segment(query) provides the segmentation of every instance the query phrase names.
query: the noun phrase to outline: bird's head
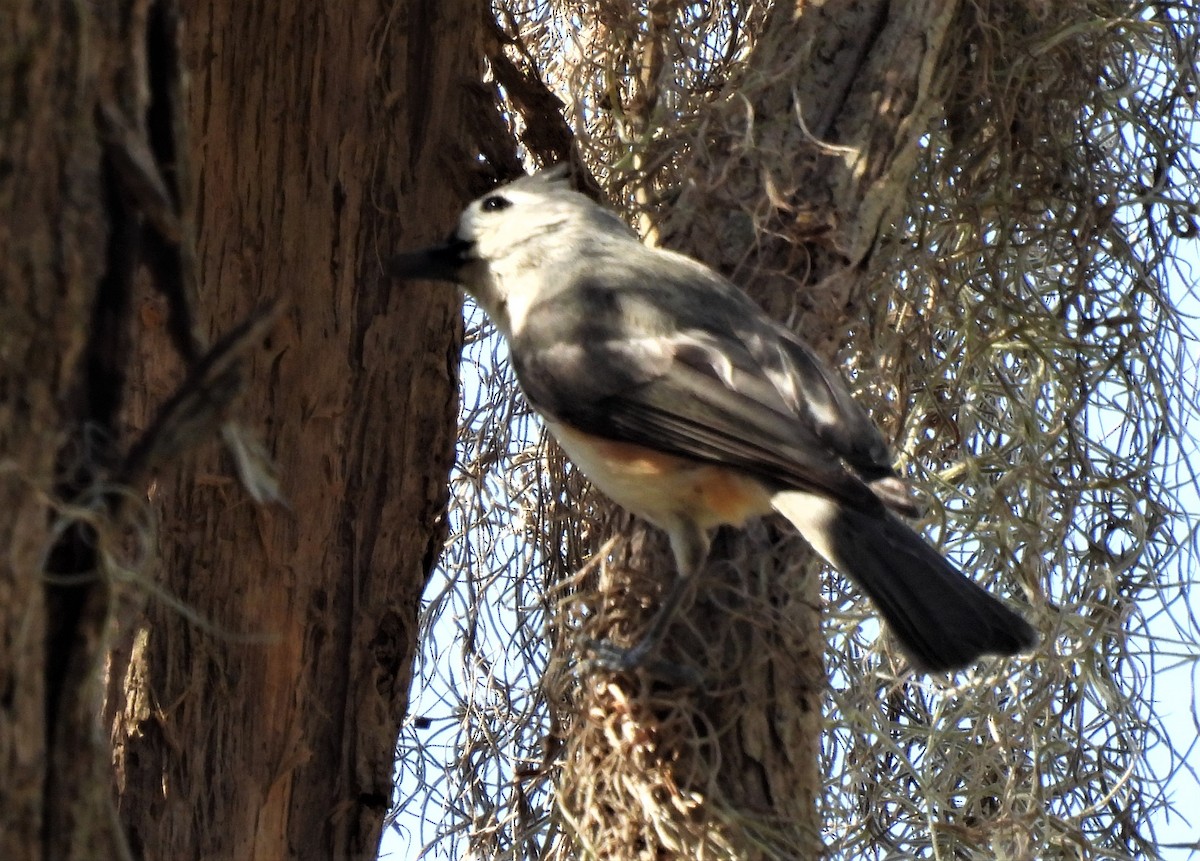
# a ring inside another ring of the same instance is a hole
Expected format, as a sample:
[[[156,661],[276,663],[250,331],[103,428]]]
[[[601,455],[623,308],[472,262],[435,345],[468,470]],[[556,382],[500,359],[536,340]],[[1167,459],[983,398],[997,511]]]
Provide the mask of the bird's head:
[[[436,280],[456,283],[479,301],[499,325],[505,322],[500,315],[510,303],[528,304],[535,296],[521,294],[540,289],[549,275],[587,254],[596,243],[617,237],[621,241],[637,241],[636,235],[613,213],[569,187],[564,164],[521,178],[486,193],[467,206],[447,239],[432,247],[398,255],[387,264],[390,275],[407,280]]]

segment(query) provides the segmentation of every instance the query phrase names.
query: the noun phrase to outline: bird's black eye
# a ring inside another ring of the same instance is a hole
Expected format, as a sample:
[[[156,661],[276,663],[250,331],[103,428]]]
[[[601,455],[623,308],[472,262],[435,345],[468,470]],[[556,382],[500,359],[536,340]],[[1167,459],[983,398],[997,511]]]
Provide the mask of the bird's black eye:
[[[481,206],[482,210],[490,212],[499,211],[510,207],[512,203],[510,200],[500,195],[492,195],[483,199]]]

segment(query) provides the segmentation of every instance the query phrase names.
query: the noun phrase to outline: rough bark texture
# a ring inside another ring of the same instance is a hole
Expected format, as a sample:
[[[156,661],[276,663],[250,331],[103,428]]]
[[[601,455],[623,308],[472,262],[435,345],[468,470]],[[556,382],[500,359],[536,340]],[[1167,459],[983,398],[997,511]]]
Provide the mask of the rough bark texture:
[[[129,354],[125,297],[136,257],[138,226],[112,164],[112,150],[99,118],[107,111],[118,116],[135,104],[144,69],[139,63],[145,6],[137,3],[62,4],[37,2],[7,3],[0,17],[4,61],[0,63],[0,343],[0,645],[0,857],[13,859],[115,857],[121,845],[112,814],[108,750],[96,728],[111,586],[99,561],[118,506],[96,487],[116,464],[123,441],[115,423]]]
[[[192,76],[189,114],[193,129],[201,320],[219,331],[264,299],[281,298],[284,313],[249,371],[244,420],[261,434],[278,466],[287,507],[257,508],[244,496],[215,446],[159,480],[153,492],[161,515],[161,586],[180,606],[152,600],[144,624],[114,663],[113,729],[122,817],[135,849],[148,858],[372,858],[391,794],[395,738],[406,707],[419,595],[440,546],[445,480],[452,455],[459,301],[451,292],[391,287],[381,276],[380,258],[423,241],[452,220],[467,190],[445,187],[469,162],[460,89],[478,78],[476,39],[481,10],[474,0],[409,0],[395,5],[220,1],[189,8],[184,55]],[[138,310],[149,331],[138,345],[148,368],[137,382],[147,403],[159,398],[167,373],[157,301],[146,295]]]
[[[95,96],[95,68],[83,67],[76,46],[83,25],[79,20],[64,24],[47,4],[28,2],[8,6],[0,23],[6,53],[23,60],[0,65],[0,211],[0,548],[0,707],[0,857],[42,858],[41,834],[51,732],[47,725],[46,599],[41,576],[42,559],[51,541],[49,503],[56,484],[55,453],[68,428],[64,406],[86,339],[87,309],[96,291],[96,267],[102,267],[104,222],[100,211],[99,146],[90,114]]]
[[[945,3],[894,4],[883,1],[779,4],[750,63],[749,81],[761,82],[757,91],[746,92],[756,119],[754,148],[734,136],[710,150],[711,162],[684,168],[691,175],[724,173],[729,188],[702,180],[691,185],[673,212],[689,215],[663,226],[667,244],[690,252],[728,273],[752,271],[753,279],[739,279],[774,315],[787,320],[830,361],[855,323],[866,318],[861,306],[867,262],[905,189],[904,181],[914,162],[919,134],[930,108],[927,76],[935,62],[949,10]],[[797,824],[797,857],[818,857],[821,845],[817,800],[824,784],[819,770],[825,676],[822,667],[819,578],[798,576],[799,564],[808,554],[802,543],[790,538],[765,554],[751,550],[762,534],[717,551],[757,574],[769,605],[778,611],[774,627],[746,632],[745,655],[770,654],[772,661],[746,661],[736,697],[713,699],[712,724],[738,726],[720,749],[721,764],[746,809]],[[727,238],[746,235],[742,211],[719,198],[728,192],[734,201],[743,182],[771,190],[774,205],[758,212],[756,254],[747,262],[745,247],[733,248]]]

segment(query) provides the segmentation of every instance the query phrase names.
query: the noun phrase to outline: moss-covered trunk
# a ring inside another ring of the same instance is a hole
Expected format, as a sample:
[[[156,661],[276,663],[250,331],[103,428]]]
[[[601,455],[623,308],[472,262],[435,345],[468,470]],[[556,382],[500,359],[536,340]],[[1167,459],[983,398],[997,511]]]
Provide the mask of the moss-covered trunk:
[[[727,273],[831,360],[861,312],[870,257],[904,195],[924,124],[939,105],[935,74],[950,8],[941,4],[837,3],[777,4],[731,82],[694,117],[695,140],[675,127],[644,139],[681,155],[666,172],[676,193],[648,219],[660,244],[692,255]],[[586,688],[578,711],[595,730],[569,742],[567,801],[590,843],[628,858],[692,857],[819,858],[823,844],[817,803],[823,788],[819,757],[825,678],[819,577],[806,575],[809,550],[787,530],[768,523],[720,533],[694,607],[676,622],[663,656],[706,673],[705,689],[665,692],[660,685],[621,689],[603,685]],[[608,568],[613,605],[655,607],[654,570],[669,578],[674,566],[662,543],[634,541],[632,553]],[[643,739],[624,758],[629,772],[613,773],[613,744],[622,739]],[[658,4],[658,34],[672,40],[668,4]],[[647,126],[666,108],[645,107]],[[669,164],[650,153],[645,164]],[[638,193],[636,202],[653,201],[655,195]]]

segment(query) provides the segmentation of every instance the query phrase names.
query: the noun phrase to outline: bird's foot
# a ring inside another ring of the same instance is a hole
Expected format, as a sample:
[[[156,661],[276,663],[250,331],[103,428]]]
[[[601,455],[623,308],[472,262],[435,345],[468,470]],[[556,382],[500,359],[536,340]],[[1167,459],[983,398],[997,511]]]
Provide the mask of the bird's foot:
[[[592,667],[611,672],[627,672],[640,669],[655,677],[676,685],[698,687],[702,684],[703,678],[699,670],[648,656],[654,644],[645,640],[627,649],[606,640],[582,638],[582,646],[592,654],[588,662]]]

